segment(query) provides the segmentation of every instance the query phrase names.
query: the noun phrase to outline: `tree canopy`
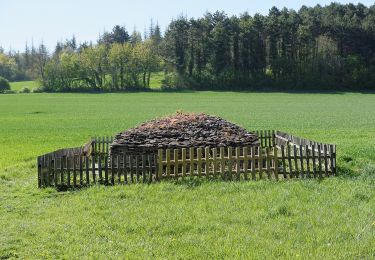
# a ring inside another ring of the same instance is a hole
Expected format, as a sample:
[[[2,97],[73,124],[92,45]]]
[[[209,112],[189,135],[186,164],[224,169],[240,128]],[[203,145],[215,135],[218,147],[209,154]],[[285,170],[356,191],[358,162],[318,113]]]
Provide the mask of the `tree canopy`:
[[[172,20],[163,34],[158,24],[152,22],[144,38],[134,29],[130,35],[125,27],[117,25],[109,32],[102,34],[96,43],[83,42],[78,44],[74,36],[64,42],[58,42],[55,49],[50,54],[42,43],[37,47],[26,45],[24,52],[6,52],[0,47],[0,75],[10,80],[34,79],[38,77],[49,91],[65,91],[104,90],[113,91],[136,88],[148,88],[150,84],[150,76],[153,71],[165,71],[165,86],[174,88],[215,89],[290,89],[294,90],[315,89],[375,89],[375,10],[375,5],[370,6],[333,3],[327,6],[302,7],[297,11],[290,9],[272,7],[267,15],[250,15],[246,12],[238,16],[229,16],[222,12],[206,13],[202,17],[189,19],[182,16]]]

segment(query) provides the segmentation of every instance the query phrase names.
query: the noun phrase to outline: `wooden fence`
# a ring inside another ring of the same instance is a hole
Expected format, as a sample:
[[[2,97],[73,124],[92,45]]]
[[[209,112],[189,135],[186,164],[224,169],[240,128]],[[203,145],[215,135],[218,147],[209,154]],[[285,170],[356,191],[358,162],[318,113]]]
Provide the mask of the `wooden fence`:
[[[86,153],[72,153],[70,149],[65,156],[59,149],[59,153],[51,153],[38,157],[38,187],[75,188],[98,183],[110,185],[142,182],[147,183],[168,179],[205,177],[210,178],[220,177],[226,180],[252,179],[256,180],[266,178],[275,180],[297,178],[320,178],[335,175],[336,171],[336,145],[320,143],[297,137],[278,131],[260,131],[256,134],[260,137],[260,146],[230,147],[213,148],[209,147],[202,148],[160,149],[154,154],[146,154],[142,155],[126,154],[110,156],[109,152],[112,141],[111,137],[93,138],[89,143],[91,147],[90,153],[87,153],[87,143],[85,149]],[[73,148],[77,152],[80,148]]]

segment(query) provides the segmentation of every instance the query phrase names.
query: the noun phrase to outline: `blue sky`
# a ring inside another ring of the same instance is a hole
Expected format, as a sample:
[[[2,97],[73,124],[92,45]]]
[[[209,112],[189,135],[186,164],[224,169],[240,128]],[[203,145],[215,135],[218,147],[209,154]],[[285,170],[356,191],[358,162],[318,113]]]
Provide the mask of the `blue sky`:
[[[96,40],[99,34],[106,30],[110,30],[116,24],[125,25],[130,32],[135,27],[143,33],[145,27],[149,26],[151,18],[159,23],[163,31],[171,19],[181,14],[191,17],[198,17],[207,11],[224,10],[228,15],[239,14],[247,11],[251,14],[259,13],[267,14],[269,9],[273,6],[297,9],[302,5],[313,6],[317,4],[325,5],[331,2],[322,0],[279,1],[273,0],[250,1],[238,0],[188,0],[184,1],[170,0],[147,1],[143,0],[108,0],[104,1],[94,0],[0,0],[0,46],[7,50],[11,48],[15,50],[23,49],[26,41],[37,44],[43,41],[49,49],[53,49],[57,41],[69,38],[74,34],[78,42]],[[374,1],[364,0],[360,2],[366,5],[374,4]],[[336,1],[342,3],[359,3],[356,1]]]

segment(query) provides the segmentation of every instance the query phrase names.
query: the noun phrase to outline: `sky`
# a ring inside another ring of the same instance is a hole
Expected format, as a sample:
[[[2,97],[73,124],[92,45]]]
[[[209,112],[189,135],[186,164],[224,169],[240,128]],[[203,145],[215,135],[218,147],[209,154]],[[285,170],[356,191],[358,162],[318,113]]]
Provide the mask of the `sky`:
[[[145,28],[149,26],[151,19],[159,24],[163,31],[172,19],[182,14],[188,17],[201,17],[206,11],[213,12],[217,10],[224,11],[229,15],[237,15],[246,11],[252,14],[258,13],[267,14],[271,6],[292,8],[298,10],[302,5],[311,6],[328,4],[332,1],[294,0],[287,1],[267,0],[187,0],[183,1],[169,0],[148,1],[144,0],[63,0],[0,0],[0,45],[6,50],[23,50],[26,42],[37,45],[42,42],[52,51],[57,41],[62,41],[75,35],[77,42],[90,41],[96,41],[100,33],[111,30],[114,25],[125,25],[130,34],[134,27],[143,34]],[[373,0],[364,0],[360,2],[368,6],[374,4]],[[356,1],[335,1],[342,3],[359,3]]]

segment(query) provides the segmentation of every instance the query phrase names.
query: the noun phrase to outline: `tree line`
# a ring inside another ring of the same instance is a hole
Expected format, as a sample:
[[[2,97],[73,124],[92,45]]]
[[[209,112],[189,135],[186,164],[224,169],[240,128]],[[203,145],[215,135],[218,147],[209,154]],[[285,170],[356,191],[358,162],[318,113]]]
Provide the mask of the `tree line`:
[[[50,55],[43,44],[36,48],[26,46],[24,53],[12,52],[6,54],[0,48],[0,75],[11,80],[39,77],[46,89],[51,91],[120,90],[135,88],[149,88],[151,72],[164,71],[165,78],[163,84],[167,88],[220,89],[291,89],[295,90],[312,89],[374,89],[375,75],[375,5],[371,6],[333,3],[327,6],[302,7],[298,10],[271,8],[268,15],[242,13],[238,16],[228,16],[223,12],[207,13],[199,18],[178,17],[170,22],[163,36],[158,25],[151,24],[146,37],[135,31],[130,35],[124,27],[118,26],[100,36],[96,43],[82,43],[78,45],[74,37],[66,42],[57,44],[55,49]]]

